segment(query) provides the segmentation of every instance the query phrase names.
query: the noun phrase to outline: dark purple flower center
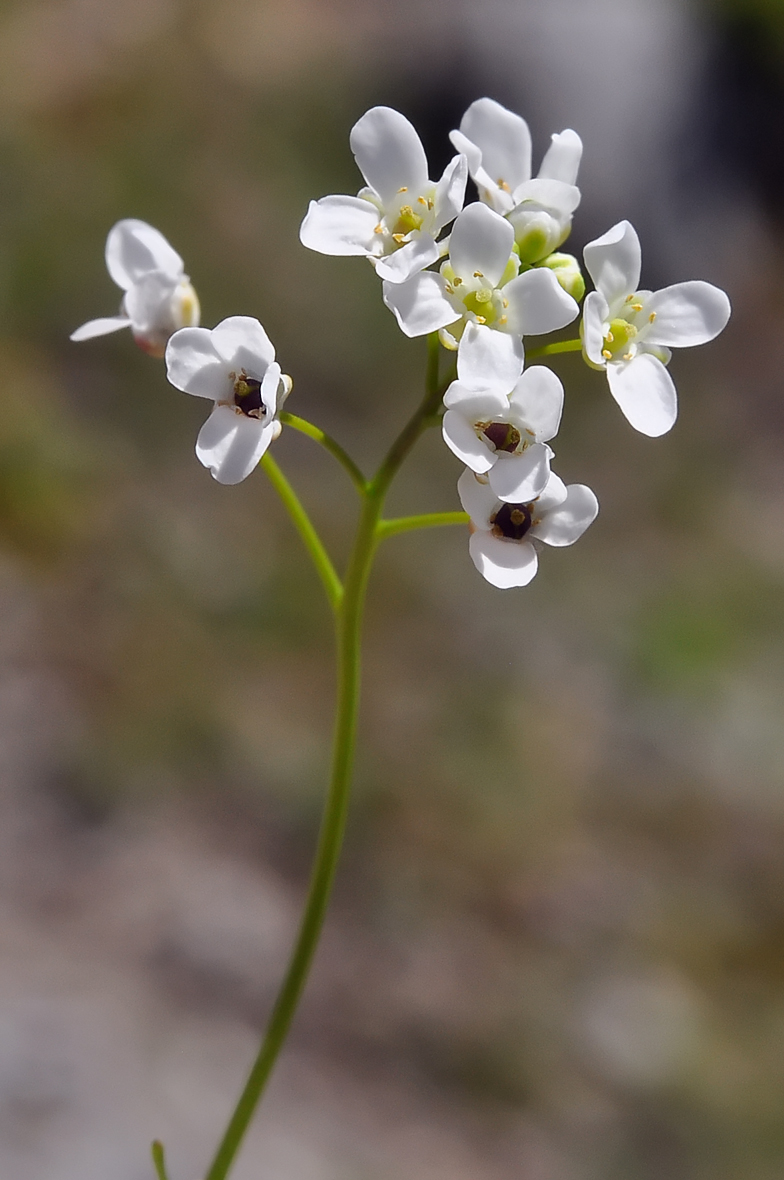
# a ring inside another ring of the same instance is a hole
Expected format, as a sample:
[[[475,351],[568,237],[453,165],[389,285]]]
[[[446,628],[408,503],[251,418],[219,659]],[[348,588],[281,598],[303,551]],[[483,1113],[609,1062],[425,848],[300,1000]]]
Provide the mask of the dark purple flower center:
[[[261,383],[257,380],[248,376],[242,371],[234,382],[234,405],[244,414],[249,417],[262,418],[266,413],[266,408],[261,398]]]
[[[492,519],[492,531],[495,536],[513,540],[521,540],[532,526],[532,504],[519,504],[503,503]]]
[[[497,451],[514,452],[520,444],[521,438],[520,432],[513,426],[507,423],[491,422],[482,426],[482,431],[485,437],[490,441]]]

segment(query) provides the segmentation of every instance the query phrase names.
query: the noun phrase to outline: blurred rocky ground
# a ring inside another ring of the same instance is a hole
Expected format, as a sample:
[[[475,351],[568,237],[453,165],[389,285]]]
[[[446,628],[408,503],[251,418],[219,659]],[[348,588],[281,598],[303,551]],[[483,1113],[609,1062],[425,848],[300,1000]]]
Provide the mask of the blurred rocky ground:
[[[625,215],[641,230],[646,285],[703,277],[727,288],[735,313],[724,338],[671,364],[683,404],[677,429],[660,441],[635,436],[579,356],[554,359],[568,391],[557,469],[597,489],[602,515],[575,550],[549,553],[528,590],[499,594],[477,577],[460,530],[393,538],[379,556],[369,608],[362,739],[353,816],[332,914],[301,1015],[235,1174],[241,1180],[780,1180],[784,1166],[784,729],[784,546],[780,139],[784,118],[784,19],[776,3],[558,2],[338,2],[7,0],[0,10],[0,1175],[18,1180],[149,1180],[148,1141],[159,1135],[169,1146],[171,1180],[200,1177],[253,1055],[297,923],[323,795],[332,707],[331,635],[317,583],[261,473],[234,490],[215,486],[191,454],[204,407],[167,386],[161,367],[120,335],[76,347],[66,337],[77,324],[115,309],[118,294],[102,268],[104,235],[118,217],[139,216],[159,226],[185,258],[209,324],[236,312],[259,315],[296,383],[291,408],[334,432],[368,468],[419,396],[425,347],[400,335],[364,262],[306,255],[296,235],[308,198],[358,188],[346,134],[367,105],[396,104],[420,125],[436,169],[450,153],[446,136],[470,100],[487,92],[527,116],[541,154],[552,131],[574,125],[587,145],[573,250]],[[339,555],[345,555],[352,491],[320,452],[287,431],[275,450]],[[459,466],[436,437],[427,437],[404,471],[392,510],[453,509]]]

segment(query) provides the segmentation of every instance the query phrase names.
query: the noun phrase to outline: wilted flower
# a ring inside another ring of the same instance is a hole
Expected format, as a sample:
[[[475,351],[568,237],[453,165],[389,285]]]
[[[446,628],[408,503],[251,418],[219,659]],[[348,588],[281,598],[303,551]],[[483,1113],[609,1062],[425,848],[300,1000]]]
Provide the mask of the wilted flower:
[[[462,209],[467,179],[467,165],[464,155],[455,155],[437,184],[430,180],[425,152],[416,130],[404,116],[391,108],[381,106],[370,109],[351,129],[350,143],[358,166],[368,185],[355,197],[334,194],[312,202],[299,232],[302,243],[309,248],[328,255],[364,255],[374,262],[379,276],[392,283],[402,282],[439,259],[440,251],[436,241],[441,231]]]
[[[584,356],[592,366],[606,370],[610,391],[633,428],[651,437],[659,436],[670,430],[677,418],[677,393],[666,366],[671,356],[670,347],[689,347],[708,342],[723,330],[731,312],[729,299],[722,290],[704,281],[683,282],[654,292],[638,289],[641,270],[641,250],[638,235],[629,221],[622,221],[584,248],[585,263],[597,289],[585,299],[582,327]]]
[[[458,491],[463,508],[470,515],[472,530],[469,543],[470,555],[476,567],[486,580],[500,589],[527,585],[537,573],[538,559],[535,540],[553,546],[567,546],[573,544],[594,520],[598,512],[598,503],[593,492],[586,485],[574,484],[567,487],[553,471],[543,492],[533,501],[515,503],[501,502],[485,478],[466,469],[458,482]]]
[[[70,340],[80,341],[130,327],[138,345],[153,356],[162,357],[169,337],[179,328],[199,324],[200,310],[197,294],[184,271],[184,262],[160,232],[145,222],[134,219],[124,219],[115,224],[108,234],[105,253],[106,263],[110,276],[124,292],[119,315],[91,320],[72,333]]]
[[[253,471],[270,444],[280,434],[281,425],[276,416],[291,388],[291,380],[275,361],[275,350],[260,322],[252,317],[237,316],[224,319],[215,329],[185,328],[172,335],[166,350],[167,377],[177,389],[215,401],[212,412],[200,431],[196,446],[197,457],[219,483],[238,484]]]

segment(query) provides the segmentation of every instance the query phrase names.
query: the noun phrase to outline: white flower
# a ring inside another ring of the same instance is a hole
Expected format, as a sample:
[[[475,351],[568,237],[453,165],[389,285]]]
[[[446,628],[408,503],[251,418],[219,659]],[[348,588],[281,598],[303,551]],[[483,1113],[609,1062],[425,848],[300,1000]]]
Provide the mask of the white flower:
[[[427,159],[420,138],[411,123],[400,112],[381,106],[370,109],[351,129],[350,143],[358,166],[368,184],[356,197],[336,195],[312,201],[299,233],[304,246],[327,255],[364,255],[374,262],[378,273],[386,281],[399,284],[437,260],[441,254],[436,241],[442,229],[457,216],[463,205],[467,176],[467,165],[464,155],[455,155],[437,184],[429,180]]]
[[[537,177],[532,179],[532,149],[530,132],[525,120],[487,97],[473,102],[462,118],[459,131],[453,131],[450,136],[454,146],[466,155],[471,176],[478,188],[480,199],[497,212],[508,217],[515,229],[515,238],[522,261],[532,263],[539,261],[558,248],[570,232],[572,215],[581,200],[576,182],[582,151],[582,141],[571,128],[554,135]]]
[[[119,315],[91,320],[72,333],[70,340],[80,341],[130,327],[138,345],[152,355],[162,357],[169,337],[179,328],[198,324],[200,315],[199,302],[195,291],[184,271],[184,262],[159,231],[143,221],[126,218],[115,224],[108,234],[105,253],[107,268],[112,279],[124,292]]]
[[[527,585],[537,573],[538,557],[534,541],[541,541],[552,546],[567,546],[573,544],[594,520],[598,512],[598,503],[593,492],[584,485],[574,484],[567,487],[556,474],[551,472],[548,483],[540,496],[530,502],[510,503],[500,501],[484,478],[466,469],[458,482],[458,492],[464,509],[471,519],[470,555],[477,569],[493,585],[502,588]]]
[[[723,291],[703,280],[679,283],[656,292],[638,290],[641,270],[641,251],[638,236],[629,222],[624,220],[584,248],[585,263],[597,289],[585,299],[582,329],[584,354],[589,363],[606,371],[611,393],[634,429],[654,438],[669,431],[677,418],[677,393],[667,370],[671,346],[687,347],[702,344],[716,337],[724,329],[730,314],[730,301]]]
[[[448,327],[448,332],[442,332],[442,342],[448,347],[455,347],[467,323],[485,324],[504,338],[503,348],[522,362],[523,350],[521,339],[524,334],[543,334],[564,326],[578,315],[578,304],[562,288],[551,270],[544,268],[530,269],[519,275],[519,258],[512,252],[514,233],[509,222],[478,201],[465,208],[456,219],[450,238],[450,256],[438,272],[421,273],[400,284],[383,283],[384,301],[394,313],[403,332],[412,338]]]
[[[195,327],[182,329],[172,336],[166,349],[167,377],[177,389],[215,401],[212,412],[200,431],[196,446],[197,457],[220,484],[236,484],[245,479],[257,465],[270,443],[280,434],[281,425],[276,416],[291,388],[291,382],[275,361],[275,350],[259,321],[250,317],[236,316],[225,319],[212,330]]]
[[[444,399],[447,409],[442,422],[443,437],[453,453],[478,475],[486,473],[491,489],[500,500],[510,502],[531,501],[542,493],[550,477],[550,463],[553,453],[547,442],[554,437],[560,424],[564,395],[560,379],[548,368],[539,364],[522,372],[519,365],[510,365],[504,355],[498,355],[493,345],[499,337],[484,326],[469,325],[463,337],[458,358],[458,377],[447,389]]]

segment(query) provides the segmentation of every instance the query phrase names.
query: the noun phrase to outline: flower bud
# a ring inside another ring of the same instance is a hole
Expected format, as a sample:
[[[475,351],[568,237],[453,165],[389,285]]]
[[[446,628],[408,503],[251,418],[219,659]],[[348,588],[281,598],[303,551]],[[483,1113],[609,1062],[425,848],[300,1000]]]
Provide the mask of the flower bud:
[[[532,265],[542,260],[559,246],[568,234],[568,225],[564,227],[563,220],[533,201],[525,201],[509,214],[508,219],[514,228],[517,251],[522,263]]]
[[[552,253],[537,265],[552,270],[562,288],[579,303],[585,294],[585,281],[576,257],[567,253]]]

